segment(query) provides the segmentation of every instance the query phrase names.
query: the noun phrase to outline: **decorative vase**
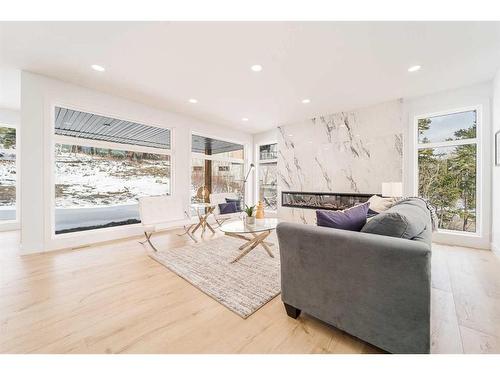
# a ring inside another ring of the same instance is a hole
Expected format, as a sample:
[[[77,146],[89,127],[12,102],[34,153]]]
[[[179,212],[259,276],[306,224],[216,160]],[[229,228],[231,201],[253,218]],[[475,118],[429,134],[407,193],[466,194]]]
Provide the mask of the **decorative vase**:
[[[246,224],[251,225],[255,224],[255,217],[251,216],[246,216],[245,218]]]
[[[264,217],[264,207],[262,201],[259,201],[256,207],[256,212],[255,217],[258,219],[263,219]]]

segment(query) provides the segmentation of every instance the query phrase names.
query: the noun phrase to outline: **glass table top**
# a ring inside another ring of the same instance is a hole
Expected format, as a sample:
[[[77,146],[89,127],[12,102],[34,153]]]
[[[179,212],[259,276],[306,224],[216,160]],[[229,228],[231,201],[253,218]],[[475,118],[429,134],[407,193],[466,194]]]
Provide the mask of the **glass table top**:
[[[254,224],[247,224],[245,220],[236,220],[227,222],[221,225],[219,229],[223,232],[228,233],[252,233],[275,230],[278,223],[278,219],[274,218],[267,218],[263,219],[256,219]]]

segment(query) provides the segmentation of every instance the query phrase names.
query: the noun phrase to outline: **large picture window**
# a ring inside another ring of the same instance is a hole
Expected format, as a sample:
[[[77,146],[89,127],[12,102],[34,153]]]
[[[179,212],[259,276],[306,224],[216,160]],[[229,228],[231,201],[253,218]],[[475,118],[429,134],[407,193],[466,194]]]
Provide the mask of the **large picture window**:
[[[0,124],[0,222],[5,221],[12,221],[16,220],[16,195],[17,175],[16,152],[16,128],[6,125]]]
[[[138,198],[142,196],[171,194],[171,184],[170,130],[57,107],[55,114],[55,233],[57,234],[139,223]]]
[[[192,159],[191,182],[191,202],[208,202],[210,193],[235,193],[243,202],[244,196],[244,145],[215,139],[192,134]]]
[[[478,127],[478,113],[476,109],[433,116],[417,118],[417,131],[418,143],[417,147],[418,173],[418,195],[427,199],[436,207],[439,223],[439,229],[444,230],[474,233],[478,231],[477,189],[478,143],[477,137]]]
[[[258,200],[263,202],[265,210],[275,211],[277,208],[277,143],[259,146],[258,180]]]

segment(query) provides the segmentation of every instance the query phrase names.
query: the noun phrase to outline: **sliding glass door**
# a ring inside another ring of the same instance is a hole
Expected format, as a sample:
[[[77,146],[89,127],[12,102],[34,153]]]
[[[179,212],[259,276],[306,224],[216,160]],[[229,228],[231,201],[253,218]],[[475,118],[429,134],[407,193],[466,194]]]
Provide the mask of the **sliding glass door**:
[[[240,144],[215,139],[193,134],[192,139],[191,187],[191,202],[208,202],[210,193],[235,193],[243,202],[244,192],[244,146]]]
[[[272,143],[274,144],[259,145],[258,179],[258,200],[262,202],[266,210],[273,211],[277,211],[277,143]]]

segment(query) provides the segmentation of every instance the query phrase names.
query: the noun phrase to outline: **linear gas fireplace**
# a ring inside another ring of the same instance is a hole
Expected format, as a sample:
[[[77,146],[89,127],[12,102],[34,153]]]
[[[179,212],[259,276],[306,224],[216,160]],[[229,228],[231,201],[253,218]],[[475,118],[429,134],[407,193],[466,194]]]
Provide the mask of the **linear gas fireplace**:
[[[282,193],[282,207],[288,207],[310,209],[342,210],[352,207],[358,204],[366,202],[373,194],[344,193],[312,192],[292,192],[286,191]]]

